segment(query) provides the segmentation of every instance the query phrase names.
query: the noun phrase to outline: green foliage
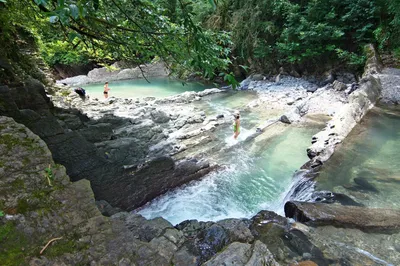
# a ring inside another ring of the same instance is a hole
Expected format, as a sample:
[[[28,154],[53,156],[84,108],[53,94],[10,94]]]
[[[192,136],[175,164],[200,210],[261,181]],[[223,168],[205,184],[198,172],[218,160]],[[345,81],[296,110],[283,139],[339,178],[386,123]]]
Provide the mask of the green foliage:
[[[231,31],[233,55],[237,57],[237,62],[244,64],[250,63],[253,70],[262,71],[277,70],[281,65],[301,66],[306,69],[312,66],[316,68],[333,63],[345,63],[356,68],[363,66],[365,59],[362,47],[367,43],[378,43],[381,49],[386,49],[400,44],[400,1],[394,0],[385,1],[381,0],[374,1],[362,0],[340,0],[324,1],[320,0],[306,1],[276,0],[222,0],[216,1],[217,5],[216,11],[212,14],[206,9],[197,16],[203,19],[204,25],[215,30]],[[201,0],[199,6],[204,5]]]
[[[52,182],[54,181],[54,176],[53,171],[51,167],[51,165],[48,166],[50,167],[45,168],[46,177],[48,182],[49,186],[52,186]]]
[[[53,42],[41,43],[40,48],[41,53],[42,57],[49,66],[53,66],[57,64],[73,65],[74,64],[85,64],[89,62],[89,54],[83,49],[73,49],[73,46],[69,43],[65,41],[58,40]]]
[[[0,218],[5,216],[5,213],[4,212],[0,210]]]

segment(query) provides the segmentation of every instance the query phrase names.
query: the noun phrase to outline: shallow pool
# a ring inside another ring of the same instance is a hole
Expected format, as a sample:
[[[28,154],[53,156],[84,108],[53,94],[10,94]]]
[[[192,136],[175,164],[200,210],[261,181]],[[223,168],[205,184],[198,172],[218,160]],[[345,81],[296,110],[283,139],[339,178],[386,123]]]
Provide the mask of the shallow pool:
[[[216,87],[211,84],[207,85],[195,82],[190,82],[184,83],[175,79],[165,78],[153,78],[149,79],[150,83],[143,79],[134,80],[114,81],[109,81],[109,97],[113,96],[121,98],[133,98],[156,97],[158,98],[171,96],[188,91],[201,91],[207,88]],[[103,93],[104,83],[99,84],[90,84],[82,86],[91,97],[102,98],[104,97]]]
[[[332,157],[325,165],[320,175],[317,180],[317,189],[324,190],[324,189],[347,194],[357,201],[370,207],[391,208],[400,208],[400,109],[390,109],[374,108],[365,117],[360,124],[356,126]]]

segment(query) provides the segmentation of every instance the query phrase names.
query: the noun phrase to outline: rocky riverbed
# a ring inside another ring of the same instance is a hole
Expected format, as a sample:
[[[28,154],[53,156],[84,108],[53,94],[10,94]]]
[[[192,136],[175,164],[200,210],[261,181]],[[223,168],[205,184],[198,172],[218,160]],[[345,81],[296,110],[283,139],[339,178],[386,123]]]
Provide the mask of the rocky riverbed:
[[[312,181],[352,129],[382,95],[383,103],[396,103],[397,90],[392,87],[398,70],[380,68],[376,60],[370,59],[360,84],[343,83],[339,79],[323,86],[282,74],[273,81],[254,78],[247,80],[252,96],[247,100],[225,108],[207,108],[213,98],[239,93],[217,89],[186,93],[168,98],[116,99],[99,100],[90,97],[83,99],[65,86],[46,88],[51,97],[46,96],[44,85],[35,80],[0,87],[0,129],[2,137],[0,141],[1,227],[2,260],[9,262],[18,257],[20,262],[38,265],[48,265],[60,263],[76,264],[155,265],[220,265],[225,262],[234,265],[385,265],[399,264],[397,211],[375,210],[380,218],[364,223],[371,210],[342,193],[316,192],[302,198],[302,191],[314,186]],[[296,181],[286,200],[297,199],[334,203],[287,203],[287,216],[294,218],[297,223],[265,210],[253,217],[210,222],[186,221],[174,226],[162,218],[147,220],[137,214],[124,212],[140,206],[165,192],[223,167],[221,154],[244,143],[252,150],[260,149],[260,140],[276,136],[285,127],[303,126],[311,122],[326,123],[326,128],[311,139],[312,146],[307,151],[310,159],[295,176]],[[247,132],[242,142],[226,145],[219,132],[231,126],[231,114],[234,108],[255,119],[245,125]],[[52,238],[58,238],[43,254],[38,253],[37,245],[43,246]],[[370,246],[380,239],[384,243],[374,249]],[[336,238],[342,234],[349,234],[348,238]],[[102,211],[109,219],[99,214],[98,208]],[[389,257],[385,249],[394,251]]]

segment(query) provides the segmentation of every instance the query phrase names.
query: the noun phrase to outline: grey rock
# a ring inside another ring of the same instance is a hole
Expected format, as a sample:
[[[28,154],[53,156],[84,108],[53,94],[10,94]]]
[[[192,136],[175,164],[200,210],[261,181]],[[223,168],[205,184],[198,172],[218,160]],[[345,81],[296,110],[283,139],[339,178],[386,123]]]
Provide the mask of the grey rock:
[[[334,225],[338,227],[349,227],[356,228],[367,231],[385,232],[398,231],[400,230],[400,222],[397,217],[400,215],[400,211],[392,209],[379,209],[354,206],[332,205],[321,203],[291,202],[287,202],[285,205],[285,213],[286,217],[293,218],[297,221],[304,222],[309,222],[316,225]]]
[[[79,117],[76,115],[65,113],[61,113],[63,114],[56,114],[56,117],[64,122],[68,128],[75,130],[79,129],[79,128],[83,127],[83,124]]]
[[[251,253],[251,245],[246,243],[243,243],[235,242],[231,244],[222,252],[220,253],[219,254],[203,264],[203,265],[208,266],[215,266],[222,265],[227,266],[242,265],[246,265],[247,262]],[[252,265],[257,265],[255,264],[249,264]]]
[[[121,209],[112,207],[108,202],[103,200],[98,200],[100,201],[96,201],[96,205],[97,207],[103,215],[109,217],[122,211]]]
[[[188,247],[184,246],[176,252],[172,260],[173,265],[180,266],[194,265],[198,265],[200,264],[200,260],[199,257],[196,256],[189,252]]]
[[[280,118],[280,120],[282,123],[291,124],[291,122],[287,116],[286,115],[282,115]]]
[[[347,86],[343,83],[337,80],[336,79],[333,83],[333,88],[337,91],[343,91],[347,89]]]
[[[109,140],[110,140],[113,133],[113,128],[112,124],[108,123],[100,123],[93,125],[89,125],[86,127],[78,131],[85,139],[93,143]]]
[[[345,84],[349,84],[357,82],[356,76],[352,73],[346,72],[337,72],[336,74],[335,72],[336,80],[338,81]]]
[[[134,237],[142,241],[150,242],[152,239],[157,238],[162,236],[164,232],[167,228],[173,228],[172,224],[166,220],[160,217],[149,220],[146,220],[142,215],[131,213],[127,215],[116,215],[112,216],[113,219],[124,220],[126,227],[132,232]]]
[[[197,236],[198,240],[196,244],[200,252],[200,256],[202,261],[206,261],[214,255],[225,247],[229,242],[229,237],[227,233],[220,225],[214,224],[208,228],[200,232],[201,233]]]
[[[270,252],[265,244],[258,240],[253,244],[252,250],[252,254],[248,261],[245,265],[248,266],[261,266],[266,265],[275,266],[279,266],[279,265],[276,261],[272,253]]]
[[[265,79],[265,76],[261,74],[254,74],[251,76],[251,80],[255,81],[259,81]]]
[[[168,115],[163,111],[159,110],[155,110],[151,112],[151,115],[154,122],[159,123],[165,123],[169,121],[170,119],[169,115]]]
[[[219,221],[218,220],[218,225],[222,226],[228,233],[230,241],[233,242],[244,242],[248,243],[253,241],[254,239],[253,235],[252,235],[248,225],[243,221],[238,219],[227,219]],[[250,220],[246,222],[249,224]]]
[[[380,102],[386,104],[392,105],[396,105],[400,104],[400,69],[388,68],[382,71],[382,74],[379,75],[382,85],[382,92]]]

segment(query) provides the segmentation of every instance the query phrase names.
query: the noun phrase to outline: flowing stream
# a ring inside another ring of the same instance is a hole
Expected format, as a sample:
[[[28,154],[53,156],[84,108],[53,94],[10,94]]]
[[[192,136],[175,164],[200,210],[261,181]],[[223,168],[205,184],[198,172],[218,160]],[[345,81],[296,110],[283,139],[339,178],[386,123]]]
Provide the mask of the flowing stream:
[[[318,126],[302,127],[287,126],[279,125],[279,132],[272,137],[258,140],[254,143],[247,144],[243,142],[250,133],[250,129],[254,127],[259,123],[271,117],[267,115],[243,111],[241,117],[241,133],[237,142],[233,139],[231,126],[218,129],[216,135],[220,146],[224,148],[233,146],[229,149],[218,151],[217,163],[226,166],[221,170],[208,175],[199,181],[195,181],[167,193],[155,199],[137,211],[147,218],[162,217],[174,224],[190,219],[196,219],[202,221],[215,221],[227,218],[249,218],[261,210],[266,209],[282,213],[283,209],[283,200],[291,186],[294,172],[304,163],[308,160],[305,151],[309,145],[312,135],[320,130]],[[256,98],[256,94],[247,92],[238,92],[219,95],[198,103],[207,114],[219,114],[230,115],[232,110],[237,109],[243,110],[248,103]]]

